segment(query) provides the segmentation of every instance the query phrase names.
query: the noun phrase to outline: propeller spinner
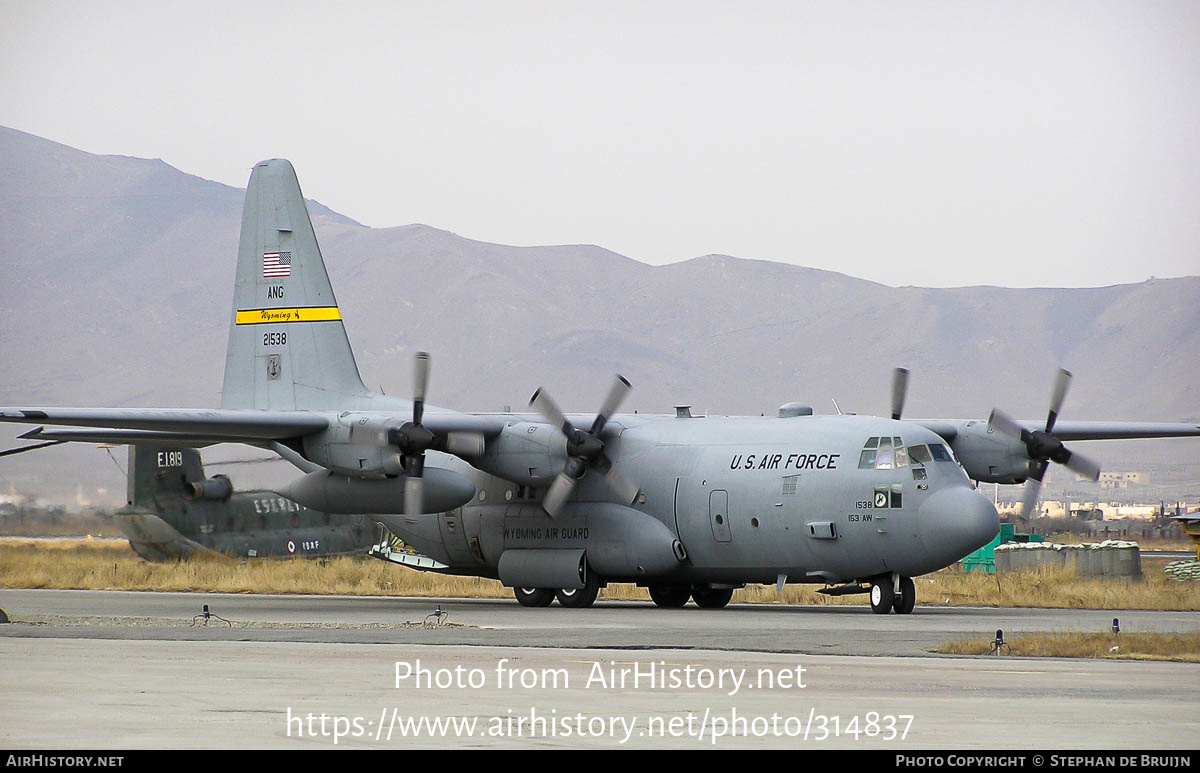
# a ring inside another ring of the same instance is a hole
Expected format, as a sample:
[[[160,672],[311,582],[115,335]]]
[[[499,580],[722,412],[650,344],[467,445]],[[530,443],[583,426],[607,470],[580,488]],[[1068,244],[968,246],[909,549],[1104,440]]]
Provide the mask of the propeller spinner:
[[[562,472],[557,475],[543,499],[543,507],[552,518],[558,515],[573,492],[575,485],[590,468],[597,471],[623,503],[632,503],[639,492],[639,487],[624,477],[605,453],[605,444],[600,437],[609,419],[616,411],[631,389],[630,383],[619,374],[590,429],[586,431],[574,427],[544,389],[539,388],[531,398],[530,405],[550,423],[558,428],[567,439],[567,459]]]
[[[1059,369],[1053,389],[1051,403],[1044,430],[1027,430],[999,409],[993,410],[989,418],[989,426],[1022,442],[1031,460],[1026,484],[1022,499],[1021,517],[1028,518],[1036,506],[1044,478],[1051,461],[1065,466],[1072,470],[1093,480],[1098,480],[1101,468],[1095,462],[1069,450],[1052,432],[1066,395],[1072,376],[1068,370]]]

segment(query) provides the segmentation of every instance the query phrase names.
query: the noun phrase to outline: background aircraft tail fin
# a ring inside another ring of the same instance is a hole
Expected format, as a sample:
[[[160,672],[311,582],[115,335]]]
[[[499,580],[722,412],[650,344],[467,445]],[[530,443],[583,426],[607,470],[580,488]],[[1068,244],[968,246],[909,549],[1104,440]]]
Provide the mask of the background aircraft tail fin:
[[[345,398],[365,393],[293,166],[287,160],[274,159],[258,163],[253,170],[246,191],[239,247],[232,316],[220,407],[279,410],[330,409],[344,405]]]
[[[206,479],[200,455],[196,449],[147,445],[129,445],[129,457],[127,502],[132,505],[142,506],[159,512],[158,497],[182,498],[188,494],[192,483],[201,483]]]

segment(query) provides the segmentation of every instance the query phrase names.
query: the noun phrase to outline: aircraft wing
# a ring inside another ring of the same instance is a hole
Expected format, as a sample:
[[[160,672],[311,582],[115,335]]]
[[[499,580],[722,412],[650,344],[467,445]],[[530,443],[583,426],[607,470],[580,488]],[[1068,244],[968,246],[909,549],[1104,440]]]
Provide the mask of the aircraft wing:
[[[1052,433],[1062,441],[1074,440],[1122,439],[1180,437],[1200,437],[1200,424],[1162,423],[1057,421]],[[1021,425],[1032,431],[1044,427],[1044,422],[1022,421]]]
[[[1053,435],[1063,441],[1111,439],[1163,438],[1172,437],[1200,437],[1200,424],[1174,423],[1115,422],[1060,421],[1054,425]],[[933,431],[948,441],[953,441],[969,420],[917,420],[919,424]],[[1017,422],[1021,427],[1031,432],[1044,429],[1045,419],[1039,420],[1022,420]],[[987,419],[975,421],[987,425]]]
[[[53,441],[57,443],[76,442],[121,445],[175,445],[191,447],[202,447],[227,441],[221,436],[211,436],[198,433],[185,433],[130,429],[92,428],[88,429],[78,428],[54,429],[40,426],[17,437],[30,440]]]
[[[125,409],[79,408],[0,408],[0,422],[66,425],[71,429],[57,429],[40,426],[22,435],[22,439],[61,442],[86,442],[124,444],[169,444],[196,447],[229,442],[270,447],[275,443],[294,439],[326,429],[333,420],[331,416],[309,411],[274,411],[227,409]],[[477,433],[485,438],[497,436],[514,417],[507,414],[462,414],[451,412],[429,412],[424,417],[424,425],[439,436],[454,433]],[[383,417],[404,418],[390,412],[379,412]]]
[[[175,433],[182,442],[192,438],[214,442],[258,442],[295,438],[328,428],[329,420],[325,415],[304,411],[276,411],[213,409],[120,409],[98,408],[4,408],[0,409],[0,422],[59,425],[126,430],[141,430],[159,433]],[[127,439],[114,442],[131,442]]]

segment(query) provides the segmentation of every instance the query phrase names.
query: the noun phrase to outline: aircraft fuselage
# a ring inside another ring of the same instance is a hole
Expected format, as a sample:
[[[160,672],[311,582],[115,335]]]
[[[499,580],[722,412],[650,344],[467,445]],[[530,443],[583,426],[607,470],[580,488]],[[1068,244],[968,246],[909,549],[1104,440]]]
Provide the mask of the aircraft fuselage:
[[[636,502],[628,506],[613,503],[608,489],[593,471],[584,476],[570,505],[556,518],[550,518],[540,506],[541,491],[558,471],[553,460],[562,458],[552,428],[515,418],[474,463],[484,474],[449,456],[429,460],[472,477],[478,492],[468,505],[434,516],[381,516],[381,520],[413,547],[449,565],[454,572],[497,575],[500,554],[510,551],[582,550],[595,570],[607,569],[606,580],[639,582],[772,583],[785,574],[790,582],[836,583],[892,573],[913,577],[947,566],[994,537],[999,524],[994,508],[975,489],[936,433],[910,423],[859,416],[771,418],[677,418],[621,415],[611,422],[604,441],[615,462],[642,487]],[[893,446],[891,461],[875,463],[881,437]],[[911,447],[941,448],[938,460],[923,452],[920,463],[909,456]],[[876,446],[869,465],[862,460],[872,438]],[[511,480],[518,469],[529,471],[525,480]],[[540,431],[547,439],[542,449],[535,438]]]

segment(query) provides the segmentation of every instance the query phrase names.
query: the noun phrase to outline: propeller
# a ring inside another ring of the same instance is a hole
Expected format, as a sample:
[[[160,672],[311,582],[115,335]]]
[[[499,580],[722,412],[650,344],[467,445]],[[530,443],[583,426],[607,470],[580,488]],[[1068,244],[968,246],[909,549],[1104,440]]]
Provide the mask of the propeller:
[[[433,445],[436,437],[421,424],[430,370],[430,355],[426,352],[417,352],[414,360],[413,415],[412,422],[389,433],[389,443],[400,448],[406,477],[404,489],[404,513],[410,515],[420,513],[422,506],[425,451]]]
[[[464,456],[475,456],[483,453],[485,442],[483,435],[471,432],[448,432],[441,438],[422,424],[430,370],[430,355],[426,352],[417,352],[415,356],[412,407],[412,420],[396,426],[391,419],[381,423],[366,421],[351,428],[351,442],[368,442],[393,446],[398,450],[396,468],[406,476],[404,487],[404,515],[414,515],[422,512],[425,451],[436,450]]]
[[[1021,517],[1028,518],[1036,506],[1045,475],[1051,461],[1060,464],[1094,481],[1099,479],[1100,467],[1095,462],[1071,451],[1052,433],[1073,375],[1065,369],[1059,369],[1053,388],[1050,407],[1044,429],[1029,431],[999,409],[994,409],[989,418],[989,427],[1023,442],[1030,459],[1027,481],[1022,499]]]
[[[560,430],[567,440],[567,458],[563,471],[558,474],[543,499],[543,507],[552,518],[558,515],[573,492],[575,485],[590,468],[595,470],[624,503],[632,503],[641,489],[623,476],[604,452],[605,445],[600,437],[609,419],[616,411],[631,389],[631,384],[623,377],[618,375],[590,429],[585,431],[574,427],[545,390],[540,387],[532,397],[529,405]]]
[[[891,416],[893,420],[900,420],[906,395],[909,377],[909,370],[901,367],[896,367],[893,373],[892,389]]]

